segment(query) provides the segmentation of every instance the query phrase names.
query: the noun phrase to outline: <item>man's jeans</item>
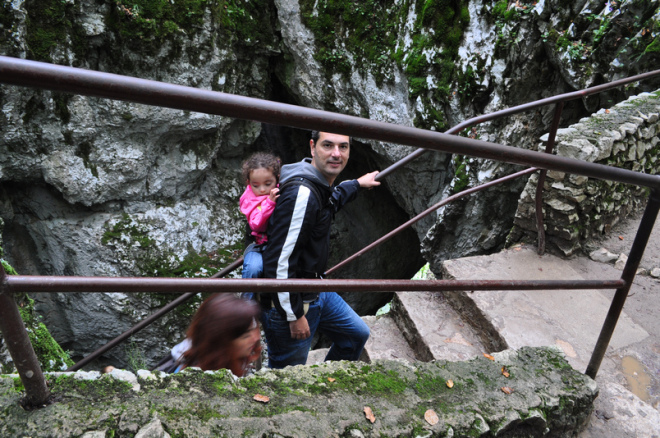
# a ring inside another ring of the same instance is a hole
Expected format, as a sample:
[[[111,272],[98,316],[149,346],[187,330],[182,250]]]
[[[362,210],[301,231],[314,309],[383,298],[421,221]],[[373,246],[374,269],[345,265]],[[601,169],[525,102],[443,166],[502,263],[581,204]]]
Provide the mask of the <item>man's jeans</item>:
[[[282,368],[288,365],[294,365],[305,364],[313,337],[317,329],[330,338],[334,342],[324,360],[349,360],[354,361],[359,359],[364,346],[370,335],[370,329],[347,303],[336,292],[322,292],[317,300],[310,304],[306,317],[310,328],[311,336],[303,340],[296,340],[291,338],[289,323],[275,308],[264,310],[261,319],[267,342],[269,363],[269,368]]]

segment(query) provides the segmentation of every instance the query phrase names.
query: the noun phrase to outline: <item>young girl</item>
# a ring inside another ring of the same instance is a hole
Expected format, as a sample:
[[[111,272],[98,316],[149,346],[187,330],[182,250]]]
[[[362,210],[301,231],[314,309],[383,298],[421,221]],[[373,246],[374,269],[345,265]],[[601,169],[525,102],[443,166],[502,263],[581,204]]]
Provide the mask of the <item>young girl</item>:
[[[279,195],[278,182],[280,174],[280,160],[272,154],[260,152],[254,154],[245,161],[242,167],[243,177],[248,184],[240,199],[240,211],[246,215],[254,242],[247,247],[244,256],[242,278],[255,278],[260,277],[263,271],[263,262],[261,253],[267,240],[266,231],[268,220],[272,213]]]

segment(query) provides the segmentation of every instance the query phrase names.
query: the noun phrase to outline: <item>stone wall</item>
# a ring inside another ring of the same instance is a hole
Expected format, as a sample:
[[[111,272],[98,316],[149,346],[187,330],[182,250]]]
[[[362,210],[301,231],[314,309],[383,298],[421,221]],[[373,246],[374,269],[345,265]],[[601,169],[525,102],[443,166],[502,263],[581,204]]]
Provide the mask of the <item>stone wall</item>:
[[[523,348],[493,354],[492,361],[482,356],[466,362],[409,363],[396,361],[354,362],[327,362],[317,366],[299,366],[278,370],[264,370],[250,377],[238,379],[225,370],[210,373],[191,368],[172,376],[140,370],[137,375],[117,369],[106,375],[97,372],[49,373],[47,377],[57,402],[43,408],[27,411],[18,405],[23,390],[17,376],[0,375],[0,434],[3,438],[20,437],[182,437],[411,437],[459,437],[474,436],[521,437],[538,436],[571,437],[576,435],[588,420],[598,389],[594,380],[570,367],[559,350],[551,348]]]
[[[608,110],[603,109],[565,129],[560,129],[557,134],[556,149],[558,155],[650,174],[657,174],[660,169],[660,125],[659,121],[660,105],[660,91],[633,96]],[[589,239],[608,232],[614,225],[634,210],[644,206],[649,195],[649,189],[616,182],[607,181],[549,170],[544,186],[543,200],[547,247],[551,251],[559,251],[567,256],[575,254]],[[530,238],[536,241],[537,233],[535,218],[535,192],[539,174],[534,174],[529,180],[520,198],[513,231],[509,237],[509,242]],[[544,150],[548,137],[547,133],[541,139],[539,150]]]

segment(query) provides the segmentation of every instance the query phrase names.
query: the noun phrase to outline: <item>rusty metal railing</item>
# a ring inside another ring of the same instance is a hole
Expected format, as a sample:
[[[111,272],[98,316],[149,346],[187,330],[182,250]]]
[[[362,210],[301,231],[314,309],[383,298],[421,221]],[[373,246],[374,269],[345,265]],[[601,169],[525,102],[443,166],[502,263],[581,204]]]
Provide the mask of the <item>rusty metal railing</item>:
[[[9,84],[132,102],[230,117],[304,129],[312,128],[329,132],[339,132],[348,135],[434,150],[559,171],[653,188],[660,188],[660,177],[554,155],[519,149],[494,143],[366,119],[347,115],[247,97],[107,73],[0,56],[0,82]],[[660,75],[660,70],[639,76],[640,80],[651,75]]]
[[[9,351],[26,391],[26,403],[32,406],[38,406],[46,402],[50,395],[42,370],[22,320],[14,298],[14,294],[5,290],[7,286],[7,275],[1,262],[0,264],[0,332],[4,337]]]
[[[10,276],[0,270],[0,300],[10,308],[14,293],[23,291],[38,292],[136,292],[167,293],[232,292],[250,291],[259,293],[283,290],[296,291],[338,290],[378,292],[436,290],[510,290],[617,289],[616,295],[608,314],[587,372],[591,377],[595,376],[637,269],[660,206],[660,177],[539,152],[518,149],[493,143],[333,113],[313,109],[165,83],[0,56],[0,82],[4,83],[206,113],[307,129],[311,128],[365,138],[529,166],[543,170],[554,170],[652,188],[652,193],[621,280],[549,281],[481,281],[341,280],[207,279],[71,277]],[[31,403],[37,405],[47,400],[46,384],[36,385],[28,379],[44,380],[37,361],[38,373],[32,369],[34,365],[21,359],[23,354],[34,356],[34,352],[14,348],[12,356],[26,388],[26,392]],[[467,121],[453,129],[498,117],[565,100],[551,98],[502,111]],[[15,329],[19,323],[14,312],[3,310],[1,327],[5,337],[20,338]],[[623,80],[628,83],[660,74],[659,70]],[[553,126],[558,126],[561,109],[558,105]],[[381,179],[394,170],[392,166],[379,174]],[[583,91],[574,93],[577,98],[585,95]]]
[[[355,260],[381,244],[389,240],[425,217],[447,204],[461,198],[486,189],[538,171],[540,169],[534,168],[530,168],[492,181],[463,191],[448,197],[437,203],[395,229],[365,247],[326,271],[324,275],[329,275],[349,263]]]
[[[123,333],[85,357],[67,369],[67,371],[75,371],[80,369],[87,364],[107,351],[118,345],[130,337],[148,326],[163,316],[194,297],[197,294],[194,292],[186,292],[170,302],[157,311]],[[243,256],[239,258],[212,276],[211,278],[222,278],[235,270],[243,264]]]
[[[562,94],[516,106],[472,118],[464,121],[445,132],[447,134],[457,134],[466,129],[482,123],[528,111],[555,103],[555,109],[546,146],[544,153],[553,154],[557,130],[559,126],[563,109],[565,102],[582,98],[635,82],[660,75],[660,70],[646,73],[577,91]],[[535,200],[536,208],[536,219],[538,239],[538,252],[541,256],[545,251],[545,232],[543,222],[542,195],[543,186],[548,169],[541,169],[537,184]],[[420,148],[382,171],[375,178],[380,181],[391,173],[421,156],[429,150]]]

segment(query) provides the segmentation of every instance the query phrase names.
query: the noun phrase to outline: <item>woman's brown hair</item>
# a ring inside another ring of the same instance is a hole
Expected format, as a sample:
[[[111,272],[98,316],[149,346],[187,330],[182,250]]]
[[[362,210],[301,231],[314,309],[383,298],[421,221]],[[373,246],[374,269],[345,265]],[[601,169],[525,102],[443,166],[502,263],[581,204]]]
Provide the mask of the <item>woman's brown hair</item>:
[[[194,316],[186,335],[191,340],[192,346],[184,355],[187,366],[195,366],[205,370],[216,370],[224,368],[232,368],[233,353],[232,348],[232,342],[253,328],[259,318],[260,308],[255,302],[241,299],[229,293],[224,293],[213,295],[204,301]],[[255,347],[260,351],[260,345]]]

